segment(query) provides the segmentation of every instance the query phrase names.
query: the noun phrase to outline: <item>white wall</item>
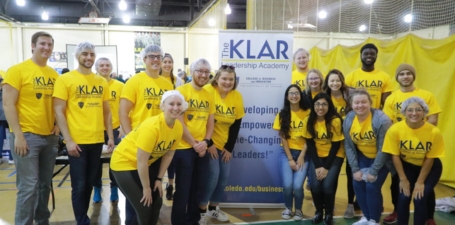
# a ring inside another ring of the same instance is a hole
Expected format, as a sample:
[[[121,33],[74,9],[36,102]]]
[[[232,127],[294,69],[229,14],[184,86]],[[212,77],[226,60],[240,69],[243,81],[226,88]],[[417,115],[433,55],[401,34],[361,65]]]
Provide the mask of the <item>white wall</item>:
[[[211,65],[213,71],[219,68],[219,45],[218,47],[219,37],[218,30],[212,29],[191,29],[188,33],[188,55],[189,59],[188,72],[190,67],[191,63],[200,58],[204,58],[208,60]]]
[[[2,46],[0,52],[0,70],[4,70],[5,71],[12,65],[16,62],[18,57],[16,52],[17,46],[16,28],[10,28],[6,26],[1,26],[0,29],[0,45]]]

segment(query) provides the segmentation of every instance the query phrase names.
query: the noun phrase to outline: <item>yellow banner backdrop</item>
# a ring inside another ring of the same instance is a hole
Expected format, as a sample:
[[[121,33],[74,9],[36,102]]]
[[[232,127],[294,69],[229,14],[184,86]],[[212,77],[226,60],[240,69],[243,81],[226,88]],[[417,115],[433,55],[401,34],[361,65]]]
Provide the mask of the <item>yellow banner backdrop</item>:
[[[439,40],[423,39],[412,34],[390,41],[386,41],[370,38],[360,45],[347,47],[338,45],[334,48],[329,50],[325,50],[315,47],[310,50],[310,68],[318,68],[325,76],[330,70],[335,68],[341,70],[345,75],[357,68],[361,67],[360,52],[361,47],[367,43],[374,43],[379,49],[378,56],[375,67],[388,73],[395,82],[395,71],[399,64],[404,63],[408,63],[414,66],[416,70],[416,78],[415,85],[434,94],[443,111],[439,116],[438,126],[444,135],[444,140],[446,157],[442,159],[443,165],[443,172],[440,182],[455,188],[455,167],[452,163],[455,158],[455,53],[455,35]]]

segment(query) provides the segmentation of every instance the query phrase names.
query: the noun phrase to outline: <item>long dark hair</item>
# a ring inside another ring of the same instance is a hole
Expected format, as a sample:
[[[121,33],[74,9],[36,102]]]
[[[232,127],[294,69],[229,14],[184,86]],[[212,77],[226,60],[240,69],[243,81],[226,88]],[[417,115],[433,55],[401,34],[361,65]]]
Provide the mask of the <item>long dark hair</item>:
[[[299,107],[303,110],[306,110],[310,108],[310,103],[305,100],[307,99],[303,97],[301,93],[301,90],[299,86],[294,84],[292,84],[286,89],[284,97],[284,105],[282,109],[279,114],[280,124],[280,130],[279,132],[280,136],[286,139],[289,139],[290,137],[289,133],[290,129],[291,117],[291,104],[289,100],[288,101],[288,96],[290,89],[294,87],[295,88],[299,91],[300,95]]]
[[[310,114],[308,120],[307,126],[307,130],[312,137],[315,138],[316,136],[316,132],[314,127],[317,121],[317,115],[315,109],[314,103],[318,101],[320,99],[324,99],[327,101],[328,105],[328,110],[324,117],[325,122],[326,126],[327,134],[329,134],[332,129],[332,120],[338,118],[339,118],[341,123],[342,123],[342,118],[337,112],[332,101],[330,96],[326,93],[321,92],[317,94],[313,100],[313,105],[311,108]],[[341,131],[341,125],[340,127],[340,133]]]
[[[170,76],[171,82],[172,84],[174,89],[176,88],[175,84],[175,80],[173,72],[173,66],[170,72]],[[172,57],[169,53],[165,53],[163,58],[163,62],[165,58],[170,58],[173,64],[174,62],[174,61]],[[160,75],[162,75],[162,68],[160,68],[159,76]]]
[[[322,91],[326,93],[330,96],[331,96],[331,90],[328,85],[330,75],[334,74],[338,75],[338,78],[340,79],[342,86],[341,84],[340,90],[342,94],[342,96],[346,103],[345,113],[347,114],[351,109],[351,105],[349,99],[349,87],[345,84],[345,80],[344,76],[340,70],[336,69],[332,69],[332,70],[328,72],[327,76],[325,78],[324,83],[322,89]]]

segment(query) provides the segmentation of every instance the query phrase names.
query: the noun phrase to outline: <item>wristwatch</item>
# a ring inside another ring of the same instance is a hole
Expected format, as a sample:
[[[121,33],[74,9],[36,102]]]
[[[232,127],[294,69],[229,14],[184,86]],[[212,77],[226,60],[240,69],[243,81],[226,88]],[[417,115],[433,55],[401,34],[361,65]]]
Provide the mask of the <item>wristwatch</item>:
[[[156,177],[155,181],[156,180],[161,181],[162,183],[162,178]]]
[[[208,139],[203,139],[203,141],[205,141],[208,147],[210,144],[210,140]]]

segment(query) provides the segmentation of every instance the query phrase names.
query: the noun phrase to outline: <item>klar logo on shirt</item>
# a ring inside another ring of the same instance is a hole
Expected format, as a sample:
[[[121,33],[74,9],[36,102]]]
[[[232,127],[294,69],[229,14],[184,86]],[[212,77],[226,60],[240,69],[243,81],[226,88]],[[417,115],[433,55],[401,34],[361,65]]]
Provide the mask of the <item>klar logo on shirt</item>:
[[[42,95],[42,93],[36,93],[36,97],[37,99],[41,99]]]
[[[84,102],[78,102],[78,106],[82,109],[84,105]]]
[[[146,106],[148,110],[149,108],[149,111],[152,106],[152,104],[151,103],[147,103]]]
[[[189,121],[191,121],[193,117],[193,115],[192,114],[188,114],[187,117]]]

